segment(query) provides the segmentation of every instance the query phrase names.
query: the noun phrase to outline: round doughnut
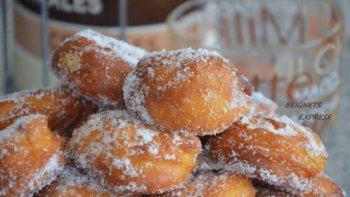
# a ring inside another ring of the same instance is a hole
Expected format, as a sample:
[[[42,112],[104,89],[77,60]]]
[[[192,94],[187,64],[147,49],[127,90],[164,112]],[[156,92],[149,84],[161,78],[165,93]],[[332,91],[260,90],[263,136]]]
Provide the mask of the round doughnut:
[[[30,114],[42,114],[47,116],[49,128],[53,131],[55,131],[62,136],[68,136],[70,133],[70,128],[80,120],[82,115],[90,112],[85,109],[93,108],[89,103],[73,95],[65,87],[56,87],[54,88],[33,90],[29,91],[24,91],[11,94],[0,97],[0,130],[5,128],[14,123],[17,119]]]
[[[286,197],[341,197],[345,196],[341,188],[330,178],[327,175],[321,174],[313,178],[308,185],[308,191],[304,193],[298,194],[294,194],[283,191],[272,187],[266,184],[260,184],[256,186],[253,187],[255,187],[257,192],[256,196],[259,197],[283,196]]]
[[[215,173],[211,171],[202,171],[201,173],[183,188],[175,190],[171,192],[159,196],[164,197],[243,197],[241,196],[248,197],[255,197],[255,191],[253,187],[252,182],[247,178],[241,175],[236,175],[232,173],[228,172],[223,172]]]
[[[144,50],[107,36],[98,33],[92,30],[88,29],[82,31],[67,39],[54,51],[51,61],[51,66],[53,71],[58,78],[78,93],[98,105],[103,106],[107,106],[113,108],[123,108],[124,104],[122,93],[122,89],[126,75],[130,72],[137,63],[146,53]]]
[[[279,108],[277,104],[275,102],[268,98],[263,95],[262,93],[258,92],[254,92],[252,93],[252,97],[254,104],[254,106],[252,110],[251,111],[252,113],[256,113],[261,114],[268,117],[271,116],[275,116],[279,115]]]
[[[204,49],[193,50],[188,48],[174,51],[167,51],[155,52],[141,59],[134,71],[129,74],[125,82],[123,90],[127,109],[133,116],[159,128],[174,132],[178,131],[190,134],[195,134],[200,136],[219,133],[228,128],[234,122],[248,113],[252,103],[250,96],[252,90],[246,79],[238,74],[235,68],[226,60],[215,52],[211,52]]]
[[[130,197],[136,197],[135,195],[121,194],[115,194],[109,191],[101,186],[92,178],[87,175],[83,174],[76,169],[68,166],[60,176],[59,179],[49,186],[44,189],[37,197]]]
[[[307,128],[296,124],[286,116],[278,117],[265,117],[259,114],[246,117],[237,122],[229,129],[223,133],[216,136],[210,136],[205,146],[210,158],[215,164],[217,168],[224,169],[248,176],[252,178],[257,178],[272,185],[278,186],[289,189],[292,191],[305,191],[306,181],[324,170],[326,163],[327,154],[325,148],[318,135]]]
[[[130,192],[136,194],[152,194],[165,192],[174,189],[183,184],[189,179],[196,166],[196,158],[201,150],[200,140],[195,136],[186,136],[181,134],[162,132],[157,131],[147,126],[132,118],[125,111],[107,111],[97,114],[91,115],[83,126],[75,130],[72,137],[68,143],[68,148],[71,157],[79,168],[84,169],[102,185],[114,192]]]
[[[30,196],[52,182],[63,169],[64,165],[64,157],[62,149],[63,145],[63,141],[53,133],[51,131],[48,127],[48,123],[46,117],[42,115],[31,115],[20,118],[13,124],[5,129],[0,131],[0,196],[12,196],[25,197]]]

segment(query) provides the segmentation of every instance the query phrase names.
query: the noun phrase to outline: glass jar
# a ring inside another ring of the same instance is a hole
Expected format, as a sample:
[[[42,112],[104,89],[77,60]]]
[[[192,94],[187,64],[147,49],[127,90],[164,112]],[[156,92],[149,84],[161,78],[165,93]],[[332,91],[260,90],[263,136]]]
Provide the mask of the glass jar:
[[[256,91],[260,91],[278,103],[282,113],[288,115],[294,120],[310,127],[324,137],[330,123],[335,119],[335,114],[340,98],[340,59],[344,33],[342,17],[330,0],[281,0],[277,2],[273,0],[221,0],[219,1],[190,1],[183,4],[173,11],[168,20],[175,44],[179,47],[202,47],[216,50],[233,63],[243,75],[247,76]]]

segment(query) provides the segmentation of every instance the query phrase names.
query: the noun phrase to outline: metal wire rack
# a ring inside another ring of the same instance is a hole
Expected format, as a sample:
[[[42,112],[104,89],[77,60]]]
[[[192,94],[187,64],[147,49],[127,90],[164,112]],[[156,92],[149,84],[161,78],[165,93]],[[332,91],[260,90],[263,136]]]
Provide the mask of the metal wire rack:
[[[1,17],[0,25],[1,37],[0,68],[0,94],[8,93],[14,91],[12,80],[11,69],[10,65],[11,65],[9,56],[10,50],[9,44],[10,42],[10,29],[13,28],[9,23],[10,16],[9,13],[12,7],[9,5],[15,3],[9,0],[0,0],[0,19]],[[48,26],[50,22],[50,17],[48,9],[48,0],[40,0],[40,25],[42,54],[42,86],[46,88],[49,84],[49,69],[48,64],[50,53],[50,47]],[[127,0],[118,0],[118,21],[119,39],[124,40],[127,26]],[[1,66],[3,71],[1,73]]]

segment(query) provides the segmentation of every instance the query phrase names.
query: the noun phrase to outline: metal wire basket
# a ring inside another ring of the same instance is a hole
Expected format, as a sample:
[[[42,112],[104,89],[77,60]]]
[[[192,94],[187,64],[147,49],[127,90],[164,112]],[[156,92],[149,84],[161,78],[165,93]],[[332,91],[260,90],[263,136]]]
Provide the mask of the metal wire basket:
[[[0,0],[0,29],[1,33],[0,38],[1,47],[0,56],[0,95],[14,91],[16,89],[13,85],[11,62],[10,54],[12,50],[11,47],[11,37],[13,33],[13,25],[11,24],[12,18],[11,11],[13,8],[14,1],[4,0]],[[50,53],[49,31],[48,30],[49,21],[48,0],[40,0],[40,21],[41,43],[42,51],[41,55],[42,59],[42,86],[45,87],[49,86],[49,69],[48,64]],[[118,21],[119,39],[124,40],[127,26],[127,0],[118,0]]]

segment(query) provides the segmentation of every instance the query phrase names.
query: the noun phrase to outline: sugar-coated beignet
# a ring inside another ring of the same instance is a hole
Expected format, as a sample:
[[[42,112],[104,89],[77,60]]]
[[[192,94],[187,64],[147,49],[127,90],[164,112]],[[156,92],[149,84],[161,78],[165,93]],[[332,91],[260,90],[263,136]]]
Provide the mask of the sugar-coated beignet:
[[[244,117],[225,132],[216,136],[210,136],[205,147],[211,159],[215,164],[217,168],[229,170],[237,173],[246,175],[253,178],[257,178],[272,185],[278,186],[295,191],[304,191],[307,180],[311,178],[324,170],[326,163],[327,154],[325,148],[318,135],[305,127],[298,125],[285,116],[279,117],[265,117],[261,115],[251,115],[253,116]]]
[[[73,132],[73,135],[68,144],[68,149],[71,153],[71,157],[75,162],[78,167],[85,170],[101,184],[106,187],[115,192],[131,192],[135,194],[151,194],[164,192],[174,189],[183,184],[190,178],[192,172],[196,166],[196,158],[201,150],[201,144],[198,137],[166,132],[161,132],[144,125],[137,120],[133,119],[125,111],[108,111],[97,114],[91,115],[85,124]]]
[[[290,193],[280,190],[277,189],[265,184],[262,184],[255,186],[257,192],[256,196],[259,197],[269,197],[273,196],[290,197],[341,197],[345,196],[344,193],[340,187],[330,178],[326,175],[320,174],[315,177],[311,180],[308,182],[310,182],[307,187],[307,192],[299,194],[294,194]]]
[[[124,103],[122,93],[122,88],[124,84],[124,79],[137,63],[146,53],[144,50],[107,36],[101,34],[92,30],[88,29],[82,31],[67,39],[54,51],[51,61],[51,66],[53,71],[59,79],[65,83],[71,88],[89,100],[101,106],[108,106],[114,108],[124,108]]]
[[[68,166],[60,176],[59,179],[52,184],[41,191],[38,197],[130,197],[135,197],[134,195],[120,194],[116,194],[111,192],[104,188],[100,185],[92,178],[87,175],[83,174],[76,169]]]
[[[186,133],[200,135],[200,136],[219,133],[228,128],[232,123],[248,113],[252,103],[250,96],[252,90],[246,79],[239,75],[233,66],[225,59],[215,52],[211,52],[204,49],[182,49],[180,50],[155,52],[141,59],[134,71],[129,74],[125,82],[124,89],[124,99],[126,103],[127,110],[135,117],[139,118],[147,123],[169,131],[176,132],[178,131]]]
[[[45,186],[51,183],[64,168],[64,157],[62,149],[63,145],[63,141],[52,132],[48,127],[48,123],[45,116],[41,115],[30,115],[19,119],[13,124],[0,132],[0,197],[9,197],[13,196],[24,197],[30,196],[37,192]]]
[[[75,96],[64,87],[56,87],[54,88],[33,90],[29,91],[24,91],[11,94],[0,97],[0,130],[5,128],[10,125],[18,119],[24,116],[32,114],[42,114],[47,116],[49,128],[62,136],[68,136],[70,133],[70,129],[81,117],[88,103]]]
[[[255,189],[254,189],[251,181],[247,178],[241,175],[236,175],[232,173],[228,172],[223,172],[215,173],[211,171],[202,171],[198,176],[193,178],[193,180],[186,185],[184,187],[159,196],[164,197],[255,197]]]

